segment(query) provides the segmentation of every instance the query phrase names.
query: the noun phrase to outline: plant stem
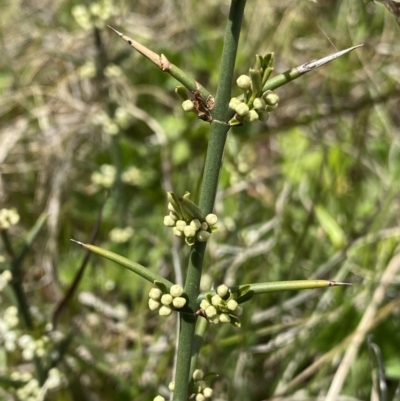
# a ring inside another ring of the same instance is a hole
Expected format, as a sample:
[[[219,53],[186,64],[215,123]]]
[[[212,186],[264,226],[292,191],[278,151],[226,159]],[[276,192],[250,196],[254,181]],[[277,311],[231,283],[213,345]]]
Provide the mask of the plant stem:
[[[225,143],[229,127],[220,122],[228,122],[230,113],[228,105],[231,95],[231,88],[241,26],[246,0],[232,0],[226,31],[220,69],[219,81],[213,114],[214,120],[211,124],[210,134],[200,195],[199,206],[204,215],[212,212],[216,195]],[[188,384],[190,380],[190,364],[195,331],[196,315],[180,314],[181,324],[177,360],[177,367],[175,381],[174,401],[188,401]],[[204,252],[206,247],[205,243],[197,242],[193,247],[190,257],[185,286],[185,292],[189,298],[188,306],[195,313],[196,301],[198,296]]]

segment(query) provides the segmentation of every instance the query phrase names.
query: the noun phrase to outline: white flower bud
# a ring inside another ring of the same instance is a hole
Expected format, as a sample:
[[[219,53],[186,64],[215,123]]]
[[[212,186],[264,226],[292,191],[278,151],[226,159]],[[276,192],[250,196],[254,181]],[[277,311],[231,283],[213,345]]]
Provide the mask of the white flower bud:
[[[175,227],[173,227],[173,234],[178,237],[179,237],[183,236],[183,232],[179,230]]]
[[[168,388],[170,391],[174,391],[175,389],[175,382],[173,381],[169,383]]]
[[[152,400],[155,401],[165,401],[165,398],[159,395],[157,396]]]
[[[229,103],[229,107],[230,109],[235,110],[237,106],[241,103],[242,103],[240,99],[234,97],[234,98],[231,99]]]
[[[152,299],[157,301],[160,300],[161,296],[163,295],[162,291],[158,288],[152,288],[149,292],[149,297]]]
[[[216,224],[218,220],[217,215],[210,213],[212,214],[208,214],[205,218],[206,223],[210,226],[212,226]]]
[[[204,376],[204,372],[200,369],[196,369],[193,373],[193,377],[192,375],[193,380],[198,381],[198,380],[202,380]]]
[[[223,313],[219,315],[219,321],[222,323],[229,323],[231,320],[228,314],[224,313]]]
[[[207,307],[205,311],[205,313],[208,318],[212,318],[217,315],[217,311],[215,307],[211,305],[212,306]]]
[[[200,308],[203,310],[207,309],[211,304],[205,299],[203,299],[200,304]]]
[[[213,324],[218,324],[220,322],[219,319],[218,315],[217,315],[213,317],[208,319],[209,322]]]
[[[211,388],[207,387],[203,390],[203,394],[205,398],[211,398],[213,393],[213,390]]]
[[[184,307],[186,303],[186,299],[182,297],[177,297],[173,299],[172,303],[175,308],[179,309]]]
[[[205,231],[207,231],[209,227],[207,223],[205,222],[204,221],[201,225],[201,229]]]
[[[198,393],[197,395],[196,393],[195,401],[204,401],[205,399],[204,395],[200,393]]]
[[[194,227],[196,231],[200,229],[201,228],[201,224],[199,220],[197,219],[195,219],[190,222],[190,226]]]
[[[238,87],[242,89],[250,89],[251,85],[251,80],[249,76],[245,75],[240,75],[236,81]]]
[[[169,215],[170,218],[175,221],[179,220],[179,216],[174,212],[170,212]]]
[[[228,301],[227,306],[229,310],[234,311],[237,309],[238,305],[237,301],[236,301],[232,299]]]
[[[240,116],[244,116],[249,113],[249,107],[244,103],[240,103],[235,109],[236,113]]]
[[[171,315],[172,311],[172,310],[169,306],[163,305],[159,310],[159,315],[162,316],[166,316],[164,317]]]
[[[266,106],[266,103],[264,99],[260,98],[255,98],[253,102],[253,105],[256,110],[264,110]]]
[[[246,120],[247,120],[251,122],[259,120],[259,117],[258,113],[254,110],[250,110],[246,115]]]
[[[169,201],[168,206],[168,210],[171,212],[175,212],[176,214],[176,211],[171,203]]]
[[[217,287],[216,291],[219,296],[223,298],[224,297],[228,294],[229,290],[229,288],[224,284],[222,284]]]
[[[183,289],[181,285],[177,284],[174,284],[170,289],[170,294],[174,297],[180,297],[183,293]]]
[[[185,236],[188,237],[194,237],[196,234],[196,230],[193,226],[189,225],[188,224],[185,228],[184,226],[184,231],[183,231]]]
[[[207,231],[201,230],[197,233],[196,237],[199,242],[206,242],[208,239],[210,235],[211,234]]]
[[[263,94],[263,97],[265,101],[268,106],[274,106],[278,104],[279,100],[279,96],[275,93],[271,91],[268,91]]]
[[[153,311],[158,309],[161,305],[161,303],[155,300],[150,298],[148,302],[149,309]]]
[[[176,223],[169,215],[168,216],[164,216],[164,221],[163,221],[165,226],[170,227],[174,227]]]
[[[211,301],[212,305],[217,306],[219,306],[222,300],[222,298],[217,294],[218,295],[214,295],[211,299]]]
[[[179,220],[175,222],[177,230],[181,231],[182,233],[184,230],[184,229],[187,225],[187,223],[183,220]]]
[[[186,112],[190,112],[194,110],[194,102],[189,99],[187,100],[185,100],[182,104],[182,109]]]
[[[165,295],[162,295],[161,299],[161,303],[164,305],[170,305],[172,303],[173,299],[172,295],[168,294],[163,294]]]

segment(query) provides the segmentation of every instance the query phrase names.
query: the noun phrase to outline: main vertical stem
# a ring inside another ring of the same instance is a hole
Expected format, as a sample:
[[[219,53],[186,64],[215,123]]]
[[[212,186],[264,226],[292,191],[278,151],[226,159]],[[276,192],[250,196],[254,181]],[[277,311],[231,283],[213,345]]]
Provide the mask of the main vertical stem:
[[[228,105],[231,97],[231,88],[240,33],[241,26],[246,0],[232,0],[225,36],[215,106],[212,114],[215,121],[211,122],[210,134],[200,195],[199,206],[205,215],[212,212],[216,195],[222,162],[224,148],[229,126],[221,123],[229,120],[230,113]],[[188,384],[190,380],[189,374],[196,320],[196,314],[180,314],[180,329],[175,382],[173,401],[188,401]],[[189,261],[185,287],[185,291],[189,300],[188,305],[192,311],[196,312],[196,300],[198,296],[202,266],[206,243],[197,242],[193,247]]]

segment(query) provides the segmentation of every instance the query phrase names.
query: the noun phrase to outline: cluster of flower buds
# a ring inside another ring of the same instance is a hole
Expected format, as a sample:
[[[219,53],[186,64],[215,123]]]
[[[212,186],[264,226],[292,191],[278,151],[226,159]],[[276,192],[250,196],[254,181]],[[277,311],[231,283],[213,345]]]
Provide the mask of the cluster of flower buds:
[[[229,104],[230,108],[236,112],[235,116],[229,121],[229,125],[233,126],[237,125],[241,125],[246,121],[254,121],[258,120],[267,121],[269,117],[269,112],[275,110],[278,106],[279,96],[270,90],[262,90],[273,70],[273,66],[274,53],[269,53],[265,56],[256,55],[256,67],[249,70],[249,75],[241,75],[236,82],[239,88],[244,92],[242,96],[236,98],[232,98]]]
[[[209,322],[214,324],[223,323],[229,323],[237,327],[240,327],[240,323],[238,318],[242,313],[243,310],[236,300],[237,294],[231,293],[229,289],[226,285],[222,284],[216,288],[216,294],[208,293],[205,295],[205,299],[202,300],[200,304],[200,309],[197,314],[206,318]]]
[[[213,389],[207,386],[206,381],[213,380],[217,375],[214,373],[210,373],[205,376],[203,371],[197,368],[194,372],[192,377],[193,381],[190,390],[193,395],[190,399],[197,401],[204,401],[211,398],[213,393]],[[174,392],[175,388],[175,382],[171,382],[168,387],[170,391]],[[156,399],[157,397],[153,401],[163,401],[160,399]]]
[[[184,237],[187,244],[191,247],[197,241],[202,242],[206,242],[212,232],[216,231],[217,216],[214,214],[209,214],[204,217],[198,206],[189,199],[190,193],[186,192],[183,197],[178,197],[172,192],[168,192],[168,196],[169,202],[168,207],[170,214],[164,217],[164,225],[172,228],[175,236]]]
[[[156,288],[152,288],[149,293],[149,298],[148,305],[151,310],[158,310],[160,316],[169,316],[173,310],[177,310],[183,308],[187,301],[182,295],[184,290],[181,285],[175,284],[170,289],[168,293],[162,286]]]

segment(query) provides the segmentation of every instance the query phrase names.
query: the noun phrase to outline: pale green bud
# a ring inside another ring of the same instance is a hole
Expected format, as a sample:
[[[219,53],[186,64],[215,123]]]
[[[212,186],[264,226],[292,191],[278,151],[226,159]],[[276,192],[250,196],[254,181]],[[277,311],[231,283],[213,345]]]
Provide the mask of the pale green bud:
[[[170,305],[172,303],[173,299],[172,295],[168,294],[163,294],[165,295],[162,295],[161,299],[161,303],[164,305]]]
[[[199,220],[197,219],[195,219],[190,222],[190,226],[194,227],[196,231],[200,229],[201,228],[201,224]]]
[[[199,242],[206,242],[208,239],[210,235],[210,233],[206,231],[202,230],[201,230],[197,233],[196,237]]]
[[[170,391],[174,391],[175,389],[175,382],[173,381],[169,383],[168,388]]]
[[[240,75],[236,81],[238,87],[245,90],[250,89],[251,85],[251,80],[249,76],[245,75]]]
[[[183,231],[185,236],[188,237],[194,237],[196,234],[196,230],[193,226],[189,225],[188,224],[185,228],[184,226],[184,231]]]
[[[251,122],[256,121],[259,119],[259,116],[257,112],[253,109],[248,112],[250,113],[247,113],[245,117],[247,118],[245,119]]]
[[[170,227],[174,227],[176,223],[169,215],[168,216],[164,216],[164,220],[163,222],[165,226]]]
[[[223,313],[219,315],[219,321],[222,323],[229,323],[231,320],[228,314],[224,313]]]
[[[161,305],[161,303],[151,298],[150,298],[148,302],[149,309],[153,311],[158,309]]]
[[[200,369],[196,369],[193,373],[193,377],[192,375],[193,380],[197,381],[202,380],[204,376],[204,372]]]
[[[178,237],[179,237],[183,236],[183,232],[179,230],[175,227],[173,227],[173,234]]]
[[[205,299],[203,299],[200,304],[200,308],[203,310],[207,309],[211,304]]]
[[[174,297],[180,297],[183,293],[183,289],[181,285],[177,284],[176,284],[172,286],[170,290],[170,294]]]
[[[232,299],[227,302],[227,306],[229,310],[234,311],[237,309],[238,305],[237,301],[236,301]]]
[[[184,307],[186,303],[186,299],[182,297],[175,297],[172,302],[173,306],[178,309],[179,309]]]
[[[242,315],[243,311],[243,307],[239,306],[238,306],[235,311],[235,315],[240,316]]]
[[[196,393],[195,401],[205,401],[205,398],[203,394],[199,393],[197,395]]]
[[[182,109],[186,112],[190,112],[194,110],[194,106],[193,102],[189,99],[187,100],[185,100],[182,104]]]
[[[276,104],[272,106],[266,106],[266,111],[273,111],[277,109],[278,108],[278,104]]]
[[[209,227],[207,223],[205,222],[204,221],[201,225],[201,229],[205,231],[207,231]]]
[[[176,226],[177,230],[178,230],[183,232],[185,227],[187,226],[187,223],[183,220],[180,220],[176,221]]]
[[[212,305],[217,306],[219,306],[222,300],[222,298],[217,294],[218,295],[214,295],[211,299],[211,301]]]
[[[212,306],[207,307],[205,311],[205,313],[208,318],[212,318],[217,315],[217,311],[215,307],[211,305]]]
[[[198,393],[202,392],[202,391],[206,386],[206,385],[205,381],[201,380],[197,380],[199,381],[196,381],[197,391]]]
[[[265,122],[268,121],[269,117],[269,113],[266,111],[259,111],[258,114],[259,114],[259,118],[260,120]]]
[[[152,400],[155,401],[165,401],[165,398],[159,395],[157,396]]]
[[[222,284],[217,287],[216,291],[219,296],[223,298],[224,297],[228,294],[229,290],[229,288],[224,284]]]
[[[168,206],[168,210],[171,212],[175,212],[176,214],[176,211],[171,203],[169,201]]]
[[[163,295],[162,291],[158,288],[152,288],[149,292],[149,297],[152,299],[157,301],[160,300],[161,296]]]
[[[237,106],[241,103],[242,103],[241,100],[235,97],[231,99],[229,103],[229,108],[233,110],[235,110]]]
[[[265,101],[268,106],[274,106],[278,104],[279,100],[279,96],[275,93],[271,91],[268,91],[263,94],[263,97]]]
[[[207,387],[205,389],[204,387],[203,394],[205,398],[211,398],[213,393],[213,390],[211,388]]]
[[[208,214],[205,218],[206,223],[210,226],[212,226],[216,224],[218,220],[217,215],[210,213],[212,214]]]
[[[171,315],[172,311],[171,307],[164,305],[159,309],[159,315],[162,316],[166,316],[164,317]]]
[[[235,109],[236,113],[240,116],[244,116],[249,113],[249,107],[244,103],[240,103]]]
[[[218,324],[220,322],[219,319],[218,315],[217,315],[213,317],[208,319],[209,322],[213,324]]]
[[[253,104],[253,105],[256,110],[264,110],[266,106],[266,103],[264,99],[260,98],[255,98]]]

